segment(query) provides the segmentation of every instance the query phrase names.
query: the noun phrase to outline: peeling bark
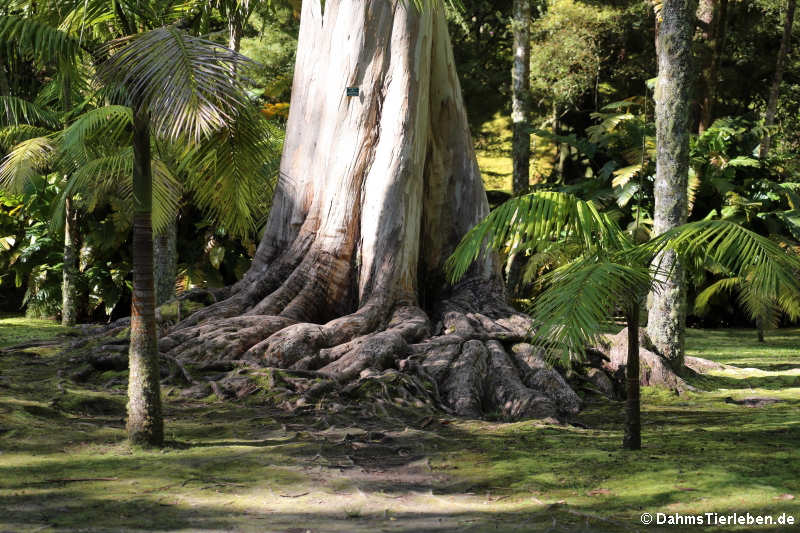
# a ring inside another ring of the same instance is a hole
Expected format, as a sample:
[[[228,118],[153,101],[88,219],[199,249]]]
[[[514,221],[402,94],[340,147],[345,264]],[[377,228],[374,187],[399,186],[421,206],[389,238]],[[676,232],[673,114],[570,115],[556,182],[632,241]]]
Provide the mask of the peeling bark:
[[[445,283],[443,265],[463,235],[489,212],[468,126],[443,10],[436,2],[419,11],[406,1],[328,0],[323,11],[317,0],[303,2],[295,76],[280,175],[271,213],[252,266],[240,282],[214,295],[220,300],[174,326],[161,341],[161,351],[178,360],[212,362],[242,360],[262,366],[325,377],[317,384],[297,388],[315,402],[332,391],[352,392],[371,380],[381,385],[403,383],[404,390],[416,390],[422,404],[438,403],[446,409],[466,417],[500,413],[504,418],[566,416],[577,411],[580,401],[558,373],[548,367],[522,369],[516,356],[510,355],[505,347],[527,339],[532,322],[506,304],[497,258],[490,254],[475,263],[456,287]],[[346,96],[346,87],[359,87],[359,96]]]

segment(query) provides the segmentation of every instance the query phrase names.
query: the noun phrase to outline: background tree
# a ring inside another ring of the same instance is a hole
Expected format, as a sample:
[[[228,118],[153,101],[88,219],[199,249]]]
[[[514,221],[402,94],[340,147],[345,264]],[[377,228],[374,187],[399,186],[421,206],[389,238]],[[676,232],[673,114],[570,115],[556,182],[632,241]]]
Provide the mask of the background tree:
[[[512,187],[514,195],[524,193],[530,187],[530,137],[529,114],[530,86],[530,25],[531,9],[530,0],[514,0],[514,15],[512,21],[512,29],[514,36],[514,62],[512,72],[512,116],[513,132],[512,149],[513,171]]]
[[[691,84],[691,41],[695,9],[693,3],[664,0],[658,15],[656,45],[658,60],[658,76],[655,93],[656,134],[657,142],[656,173],[654,189],[654,234],[659,235],[686,222],[688,214],[687,186],[689,169],[689,111]],[[647,332],[656,349],[668,359],[678,372],[683,368],[686,309],[685,273],[674,252],[668,250],[660,260],[670,277],[659,280],[658,289],[650,293]]]
[[[772,126],[775,122],[779,91],[783,77],[786,59],[790,44],[795,8],[796,4],[796,0],[788,0],[781,43],[777,55],[774,77],[770,88],[769,95],[764,122],[766,127]],[[763,137],[759,150],[759,157],[763,159],[767,156],[770,146],[771,138],[768,134]]]

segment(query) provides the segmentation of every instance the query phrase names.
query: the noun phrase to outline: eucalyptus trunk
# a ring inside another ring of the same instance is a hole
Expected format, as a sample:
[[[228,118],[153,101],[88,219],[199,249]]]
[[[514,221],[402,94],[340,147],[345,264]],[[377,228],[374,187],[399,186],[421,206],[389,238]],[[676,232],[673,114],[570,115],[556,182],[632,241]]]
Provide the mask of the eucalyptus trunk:
[[[770,89],[768,103],[765,115],[765,126],[769,127],[774,125],[777,107],[779,91],[782,80],[785,67],[786,57],[789,49],[794,15],[796,4],[796,0],[788,0],[781,43],[778,52],[774,77]],[[762,139],[759,151],[759,157],[763,159],[767,156],[771,142],[771,136],[767,134]]]
[[[155,235],[153,243],[155,288],[155,306],[159,306],[174,298],[178,259],[177,246],[177,221],[173,221],[159,233]]]
[[[641,424],[640,401],[640,343],[639,339],[640,305],[638,301],[631,306],[627,316],[627,333],[628,337],[627,348],[627,359],[625,371],[626,379],[626,413],[625,428],[623,440],[623,448],[633,450],[641,449]]]
[[[77,212],[70,197],[65,199],[65,207],[64,246],[63,252],[62,281],[62,325],[67,327],[76,325],[79,312],[79,275],[79,236],[77,218]]]
[[[687,219],[687,188],[689,165],[689,97],[691,89],[691,46],[695,7],[693,3],[680,0],[664,0],[661,12],[661,20],[657,30],[658,75],[655,94],[655,112],[657,145],[653,234],[658,235],[685,223]],[[679,371],[683,368],[686,313],[686,286],[684,268],[673,251],[659,254],[656,263],[661,268],[657,276],[658,283],[650,295],[647,332],[656,349],[669,360],[674,369]]]
[[[525,343],[532,322],[506,304],[498,260],[491,254],[476,262],[459,284],[448,286],[442,267],[464,234],[489,211],[471,139],[443,9],[437,1],[420,10],[404,0],[309,0],[303,2],[292,96],[279,178],[270,215],[251,268],[240,282],[214,294],[219,301],[181,321],[161,342],[161,350],[181,361],[247,360],[265,366],[317,372],[323,380],[305,395],[315,402],[316,391],[333,389],[354,380],[398,371],[420,373],[446,407],[459,414],[479,417],[486,409],[508,418],[557,416],[578,411],[579,399],[559,374],[547,366],[542,356]]]
[[[530,186],[530,130],[529,126],[530,104],[530,25],[531,7],[530,0],[514,0],[512,26],[514,42],[513,46],[514,55],[512,74],[512,142],[513,180],[513,194],[518,195],[527,191]]]
[[[128,413],[127,427],[128,437],[132,443],[150,446],[161,446],[163,442],[163,422],[161,408],[158,339],[155,312],[155,301],[153,273],[153,234],[151,218],[152,210],[152,181],[149,116],[145,110],[137,109],[134,113],[134,166],[133,181],[134,203],[133,246],[133,280],[129,362]]]

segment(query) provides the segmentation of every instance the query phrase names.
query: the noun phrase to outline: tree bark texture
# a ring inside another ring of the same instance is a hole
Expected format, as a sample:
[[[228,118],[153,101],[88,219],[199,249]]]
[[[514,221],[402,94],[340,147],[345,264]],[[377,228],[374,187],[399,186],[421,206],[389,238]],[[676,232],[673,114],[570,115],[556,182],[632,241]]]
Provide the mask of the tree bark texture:
[[[770,89],[768,103],[765,115],[765,126],[774,126],[780,86],[782,81],[786,58],[789,48],[794,15],[796,4],[796,0],[788,0],[783,32],[781,43],[777,57],[774,77]],[[759,157],[763,159],[767,156],[771,142],[771,135],[765,135],[761,143],[759,150]]]
[[[153,275],[153,233],[151,220],[152,196],[152,186],[149,117],[145,111],[139,109],[134,112],[134,174],[133,178],[134,200],[132,313],[130,331],[127,433],[131,443],[152,446],[161,446],[163,442],[163,421],[161,411],[158,335],[155,312],[155,295]]]
[[[653,234],[657,235],[686,222],[688,210],[687,187],[689,164],[689,98],[691,87],[691,43],[695,5],[691,2],[680,0],[665,0],[661,12],[661,18],[657,33],[658,74],[655,98],[657,148]],[[657,350],[668,359],[676,370],[683,368],[686,306],[685,272],[674,252],[660,254],[656,261],[662,271],[657,276],[658,286],[650,295],[647,331]]]
[[[177,221],[173,221],[159,233],[155,235],[153,240],[155,300],[157,307],[175,297],[175,286],[177,274],[177,263],[178,259],[177,246]]]
[[[435,2],[420,12],[405,0],[326,0],[323,10],[318,0],[303,1],[297,58],[281,170],[270,216],[251,268],[240,282],[218,293],[220,300],[174,326],[159,347],[169,356],[189,361],[245,359],[263,366],[317,372],[328,379],[317,390],[397,369],[417,372],[434,386],[445,408],[472,417],[490,411],[507,418],[556,416],[578,411],[580,401],[558,373],[548,368],[541,356],[525,344],[532,323],[505,303],[498,262],[493,254],[480,259],[456,286],[446,284],[442,267],[463,235],[489,211],[470,135],[443,9]],[[347,87],[359,87],[359,96],[346,96]]]
[[[65,206],[64,244],[62,274],[62,326],[74,326],[77,322],[79,310],[79,252],[80,248],[77,218],[77,212],[70,198],[66,198]]]
[[[514,42],[513,44],[514,56],[512,72],[512,132],[513,192],[515,196],[524,193],[530,188],[530,133],[529,128],[530,102],[530,28],[531,5],[529,0],[514,0],[512,26]]]
[[[703,65],[701,75],[700,117],[697,132],[702,133],[710,127],[714,119],[714,108],[717,96],[719,69],[726,37],[727,15],[728,0],[700,0],[697,12],[697,19],[703,23],[703,34],[705,50],[702,56]]]

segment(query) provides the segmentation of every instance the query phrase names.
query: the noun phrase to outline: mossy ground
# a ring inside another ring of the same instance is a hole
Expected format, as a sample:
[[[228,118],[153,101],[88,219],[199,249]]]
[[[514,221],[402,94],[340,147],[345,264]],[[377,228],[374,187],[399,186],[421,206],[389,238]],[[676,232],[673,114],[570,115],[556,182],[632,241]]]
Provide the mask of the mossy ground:
[[[402,420],[362,420],[312,412],[288,413],[240,403],[180,399],[176,389],[164,388],[167,445],[163,450],[132,449],[124,436],[124,385],[77,385],[67,379],[69,357],[48,346],[0,353],[0,531],[380,531],[659,531],[640,523],[641,513],[749,513],[777,516],[784,513],[800,518],[800,451],[800,329],[771,333],[766,344],[757,344],[754,331],[692,331],[689,336],[690,353],[739,367],[712,372],[698,379],[711,390],[679,396],[647,388],[643,394],[643,451],[621,451],[623,405],[591,397],[577,420],[587,428],[526,421],[512,424],[411,416]],[[13,345],[35,336],[64,333],[35,320],[0,319],[0,332],[12,331]],[[725,398],[768,397],[782,402],[755,408],[724,402]],[[684,531],[705,529],[672,527],[663,531]],[[763,531],[786,531],[786,527],[774,526]],[[708,531],[727,531],[735,528],[719,527]]]

